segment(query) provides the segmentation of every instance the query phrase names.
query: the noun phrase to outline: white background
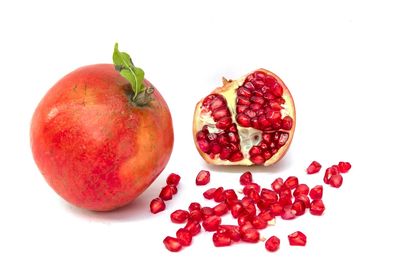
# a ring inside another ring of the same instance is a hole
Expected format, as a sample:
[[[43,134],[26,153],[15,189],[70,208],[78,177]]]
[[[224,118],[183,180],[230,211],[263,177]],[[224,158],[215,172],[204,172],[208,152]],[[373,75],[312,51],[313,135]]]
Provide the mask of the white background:
[[[0,114],[1,118],[0,145],[1,182],[0,187],[0,266],[187,266],[191,265],[242,266],[246,264],[267,266],[328,266],[373,264],[398,266],[399,212],[398,194],[400,182],[399,168],[398,93],[400,86],[400,15],[396,1],[177,1],[17,1],[0,2]],[[131,205],[111,213],[94,213],[72,207],[52,191],[41,176],[32,159],[29,141],[30,120],[35,107],[49,88],[62,76],[80,66],[95,63],[110,62],[115,40],[119,42],[121,50],[129,52],[137,65],[146,70],[146,77],[154,83],[169,104],[174,121],[175,143],[170,162],[157,181]],[[306,176],[304,170],[312,160],[318,160],[326,167],[341,160],[351,161],[353,168],[344,178],[344,183],[341,189],[326,188],[324,198],[327,209],[322,217],[307,215],[293,221],[277,220],[277,225],[262,231],[263,236],[278,235],[281,239],[281,249],[276,253],[268,253],[262,244],[240,244],[225,248],[214,248],[210,233],[203,233],[194,239],[192,246],[174,254],[164,248],[162,241],[166,235],[173,235],[180,226],[169,222],[169,213],[178,208],[185,208],[193,200],[202,200],[201,194],[206,189],[194,186],[195,176],[200,169],[212,170],[212,186],[222,185],[226,188],[239,188],[238,176],[242,171],[251,170],[259,183],[267,187],[275,177],[294,175],[311,185],[322,183],[322,174]],[[237,78],[259,67],[270,69],[283,79],[294,95],[297,111],[297,128],[290,151],[280,163],[270,168],[226,168],[207,166],[196,152],[191,135],[192,114],[196,102],[219,84],[222,77]],[[156,196],[169,172],[178,172],[182,177],[178,195],[168,203],[167,211],[153,216],[148,211],[148,202]],[[289,247],[286,235],[299,229],[308,235],[307,247]]]

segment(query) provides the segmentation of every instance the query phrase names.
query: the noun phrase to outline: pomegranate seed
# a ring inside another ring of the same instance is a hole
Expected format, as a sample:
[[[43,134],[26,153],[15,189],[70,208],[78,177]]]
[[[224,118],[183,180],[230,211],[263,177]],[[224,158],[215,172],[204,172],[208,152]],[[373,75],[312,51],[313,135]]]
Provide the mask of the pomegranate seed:
[[[248,221],[244,221],[240,226],[239,224],[239,232],[243,232],[248,230],[250,229],[254,229],[253,225],[247,220]]]
[[[252,217],[250,215],[246,213],[243,213],[239,215],[237,219],[238,225],[241,226],[246,224],[250,221],[248,220]]]
[[[167,236],[163,241],[164,244],[167,249],[172,252],[177,252],[181,250],[182,248],[182,246],[178,239],[170,236]]]
[[[295,200],[292,206],[292,210],[294,210],[296,216],[300,216],[304,214],[306,209],[306,205],[303,201],[299,200]]]
[[[268,210],[269,211],[264,210],[266,211],[261,211],[258,216],[268,223],[270,221],[276,217],[270,213],[272,212]]]
[[[268,222],[263,219],[263,218],[259,216],[255,216],[252,220],[251,223],[255,229],[263,229],[267,227],[268,223]]]
[[[192,236],[189,231],[183,228],[181,228],[176,232],[176,236],[181,245],[185,246],[189,246],[191,244],[192,240]]]
[[[291,189],[291,190],[297,187],[298,185],[298,178],[294,176],[290,176],[285,180],[284,184],[287,188]]]
[[[189,212],[184,210],[177,210],[172,213],[171,213],[170,217],[172,222],[175,223],[183,223],[187,220],[189,216]]]
[[[236,120],[238,123],[240,125],[244,127],[250,127],[251,125],[250,118],[246,115],[242,113],[236,116]],[[250,103],[251,102],[245,103],[241,103],[237,102],[240,104],[247,105],[245,104],[249,105]],[[237,99],[241,99],[240,97]]]
[[[318,185],[314,187],[310,190],[309,194],[311,199],[315,200],[317,199],[321,199],[323,195],[323,187],[322,185]]]
[[[338,174],[334,175],[333,174],[329,180],[329,184],[333,187],[337,188],[341,187],[342,183],[343,183],[343,179],[342,175]]]
[[[260,233],[255,229],[248,229],[244,231],[242,231],[240,232],[241,236],[241,240],[245,242],[253,243],[257,243],[259,241],[260,237]]]
[[[320,199],[316,199],[316,200],[311,201],[310,212],[312,215],[316,215],[318,216],[322,215],[325,209],[325,207],[323,201]]]
[[[277,178],[272,182],[271,186],[274,191],[278,193],[279,193],[284,186],[284,183],[282,178]]]
[[[310,206],[310,200],[308,196],[306,195],[299,195],[295,197],[295,202],[296,200],[301,201],[305,204],[306,208],[309,208]]]
[[[203,193],[204,198],[208,199],[212,199],[214,198],[214,194],[216,190],[216,188],[211,188],[207,190]]]
[[[255,204],[251,203],[248,205],[242,207],[244,207],[244,211],[250,216],[252,217],[255,216],[256,212],[256,209]]]
[[[188,219],[194,221],[198,221],[198,222],[202,220],[203,216],[202,212],[199,210],[191,210]]]
[[[351,168],[352,167],[350,163],[348,162],[339,162],[338,167],[340,172],[343,173],[347,173]]]
[[[314,174],[320,171],[321,167],[321,164],[316,161],[313,161],[309,166],[306,171],[307,171],[307,174]]]
[[[150,203],[150,211],[154,214],[155,214],[164,210],[165,210],[166,206],[164,201],[160,198],[154,198]]]
[[[289,244],[292,246],[305,246],[307,241],[307,236],[306,238],[305,234],[300,231],[297,231],[293,233],[289,235],[288,234]]]
[[[173,185],[167,185],[169,186],[171,190],[173,195],[175,195],[178,191],[177,186]]]
[[[228,189],[223,192],[225,200],[234,200],[238,199],[237,195],[233,189]]]
[[[225,203],[220,203],[214,207],[213,210],[215,215],[220,216],[221,216],[227,213],[229,209],[228,210],[228,205]]]
[[[176,186],[178,185],[181,178],[178,174],[172,173],[167,177],[166,181],[168,185],[172,185]]]
[[[255,190],[251,189],[248,193],[248,195],[246,195],[254,201],[254,203],[258,203],[260,199],[260,196]]]
[[[277,193],[271,190],[264,188],[261,190],[260,197],[267,201],[267,203],[274,203],[278,201],[278,197]]]
[[[197,202],[194,202],[190,203],[190,204],[188,208],[189,211],[199,210],[201,209],[201,205]]]
[[[283,190],[279,193],[279,202],[282,206],[291,205],[292,203],[292,195],[290,189],[287,188]]]
[[[324,179],[323,178],[324,183],[329,184],[329,182],[330,180],[333,175],[337,175],[339,174],[339,170],[337,166],[333,165],[333,166],[327,168],[325,172]]]
[[[164,187],[163,187],[159,195],[160,198],[165,201],[167,200],[171,200],[174,193],[173,194],[174,189],[170,186],[168,185]]]
[[[269,208],[271,204],[271,203],[266,200],[267,199],[262,198],[261,197],[257,203],[257,206],[261,212],[262,211],[269,209]]]
[[[274,216],[281,215],[281,214],[283,210],[283,209],[282,205],[278,203],[273,203],[275,204],[271,204],[270,209],[271,212]]]
[[[286,130],[290,130],[292,127],[293,123],[293,119],[291,117],[287,116],[285,116],[282,120],[282,126],[281,124],[282,129]],[[280,105],[275,108],[279,108],[281,107]]]
[[[236,242],[240,241],[241,237],[240,236],[240,231],[238,226],[234,225],[220,225],[217,230],[217,233],[228,236],[232,241]]]
[[[240,177],[240,184],[242,185],[246,185],[252,183],[252,173],[250,172],[247,172],[243,173]]]
[[[243,192],[246,196],[251,191],[249,190],[253,190],[257,193],[259,193],[261,188],[257,183],[250,183],[246,185],[243,188]]]
[[[309,191],[309,187],[305,184],[299,184],[296,188],[293,193],[294,198],[295,197],[299,195],[308,195]]]
[[[224,189],[223,187],[218,187],[215,191],[213,195],[214,201],[217,202],[221,202],[225,200]]]
[[[200,223],[197,221],[188,221],[184,228],[185,230],[189,231],[192,236],[194,236],[200,233],[201,229]]]
[[[244,209],[241,203],[239,202],[234,204],[229,208],[231,209],[231,213],[233,217],[234,218],[238,218],[240,214],[244,211]]]
[[[214,212],[212,208],[208,207],[203,207],[201,208],[202,218],[203,220],[215,214],[214,213]]]
[[[211,216],[210,216],[203,221],[202,225],[205,230],[208,231],[213,232],[211,231],[216,231],[221,223],[221,218],[219,216],[213,215]]]
[[[279,248],[280,244],[280,240],[279,238],[275,236],[272,236],[266,241],[265,246],[265,247],[268,251],[273,252],[277,251]]]
[[[231,238],[227,235],[218,233],[214,233],[213,236],[213,240],[214,246],[218,247],[229,246],[230,246],[232,242]]]
[[[210,181],[210,173],[209,171],[201,170],[198,174],[196,178],[196,185],[205,185],[209,183]]]
[[[296,216],[296,211],[291,208],[293,207],[289,206],[285,206],[287,207],[284,207],[282,212],[281,214],[281,218],[284,220],[291,220],[295,218]]]
[[[251,156],[250,159],[254,164],[258,165],[262,165],[266,160],[263,156],[259,155],[254,155],[256,156]]]

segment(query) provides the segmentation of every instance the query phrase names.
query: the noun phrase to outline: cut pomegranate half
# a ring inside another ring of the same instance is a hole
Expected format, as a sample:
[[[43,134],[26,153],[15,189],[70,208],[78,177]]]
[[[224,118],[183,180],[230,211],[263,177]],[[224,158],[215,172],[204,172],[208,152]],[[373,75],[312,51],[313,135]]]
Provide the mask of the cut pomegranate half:
[[[270,71],[264,69],[260,69],[238,80],[228,81],[224,79],[223,86],[216,89],[196,105],[193,124],[193,131],[196,147],[203,158],[209,163],[220,165],[272,165],[281,159],[288,149],[292,140],[295,128],[295,108],[292,96],[282,80]]]

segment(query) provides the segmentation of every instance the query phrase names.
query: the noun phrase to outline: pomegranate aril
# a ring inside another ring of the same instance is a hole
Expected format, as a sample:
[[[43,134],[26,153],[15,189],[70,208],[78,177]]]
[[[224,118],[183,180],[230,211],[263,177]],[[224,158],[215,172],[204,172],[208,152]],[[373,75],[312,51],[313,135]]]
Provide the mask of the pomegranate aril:
[[[296,188],[298,185],[298,178],[294,176],[290,176],[285,180],[284,184],[287,188],[292,189]]]
[[[270,209],[271,214],[275,216],[280,215],[281,215],[281,214],[283,210],[283,208],[281,204],[279,203],[273,203],[275,204],[271,204]]]
[[[260,233],[255,229],[248,229],[244,231],[242,231],[240,232],[241,236],[241,240],[245,242],[253,243],[257,243],[260,239]]]
[[[260,195],[262,199],[266,200],[267,202],[271,204],[277,202],[278,200],[278,194],[276,192],[269,189],[263,188],[261,191]]]
[[[240,95],[237,99],[237,104],[240,105],[244,105],[249,106],[251,103],[249,98],[241,96]]]
[[[167,177],[166,182],[168,185],[172,185],[176,186],[178,185],[181,178],[178,174],[172,173]]]
[[[214,207],[213,210],[214,214],[218,216],[221,216],[227,213],[229,209],[228,210],[228,205],[225,203],[220,203]]]
[[[271,251],[269,252],[274,252],[278,250],[280,245],[280,240],[279,238],[275,236],[272,236],[266,241],[265,246],[266,250]]]
[[[217,202],[221,202],[225,200],[224,189],[223,187],[218,187],[215,191],[213,195],[214,201]]]
[[[234,162],[236,162],[242,160],[244,158],[243,154],[239,151],[234,152],[229,158],[229,161]]]
[[[210,181],[210,172],[205,170],[201,170],[198,174],[196,178],[196,185],[205,185],[209,183]]]
[[[240,241],[240,231],[238,226],[234,225],[220,225],[217,230],[217,233],[229,236],[232,241],[236,242]]]
[[[292,246],[305,246],[307,241],[307,236],[306,238],[305,234],[300,231],[297,231],[289,235],[288,236],[289,244]]]
[[[335,174],[337,175],[332,175],[330,179],[329,180],[329,184],[333,187],[337,188],[341,187],[341,186],[343,182],[343,178],[341,174]]]
[[[260,195],[254,190],[252,189],[248,192],[247,196],[251,198],[254,202],[255,203],[259,203],[257,202],[261,199]]]
[[[213,215],[211,216],[210,216],[203,221],[202,225],[205,230],[208,231],[213,232],[211,231],[216,231],[221,223],[221,218],[219,216]]]
[[[164,187],[163,187],[159,195],[160,198],[165,201],[166,200],[171,200],[175,190],[174,190],[172,186],[168,185]]]
[[[242,226],[248,224],[250,219],[251,219],[251,217],[247,212],[243,212],[242,214],[238,216],[237,221],[239,226]],[[252,224],[251,227],[252,228],[253,228]]]
[[[248,193],[251,191],[249,190],[253,190],[258,193],[259,193],[261,188],[260,187],[257,183],[250,183],[246,185],[243,188],[243,194],[248,195]]]
[[[286,188],[282,190],[281,191],[279,194],[279,202],[282,206],[291,205],[292,203],[292,195],[290,189]]]
[[[263,219],[263,218],[259,216],[255,216],[252,220],[251,223],[255,229],[263,229],[267,227],[268,223],[268,222]]]
[[[189,231],[183,228],[181,228],[176,232],[176,236],[181,245],[185,246],[189,246],[191,244],[192,240],[192,236]]]
[[[216,127],[219,129],[225,130],[226,129],[232,124],[232,118],[230,117],[226,117],[219,119],[216,124]]]
[[[296,188],[293,193],[294,198],[295,197],[299,195],[307,195],[309,192],[309,187],[305,184],[299,184]]]
[[[155,214],[164,210],[165,210],[166,206],[164,202],[161,198],[154,198],[150,203],[150,211],[154,214]]]
[[[234,204],[230,207],[231,213],[233,218],[238,218],[238,217],[244,210],[244,209],[241,203],[239,202]]]
[[[307,171],[308,174],[313,174],[319,172],[321,168],[321,164],[316,161],[313,161],[309,166],[306,171]]]
[[[213,236],[213,242],[215,247],[217,247],[230,246],[232,242],[231,238],[227,235],[218,233],[214,233]]]
[[[251,90],[249,88],[243,87],[239,87],[237,90],[237,95],[239,96],[250,97],[251,95]]]
[[[199,147],[202,152],[207,153],[210,151],[210,145],[208,141],[204,139],[200,140],[197,141]]]
[[[257,215],[265,221],[268,222],[274,219],[275,217],[271,212],[270,210],[264,210],[262,211]]]
[[[289,206],[285,206],[282,211],[281,216],[282,219],[287,220],[291,220],[295,218],[296,216],[296,211],[291,208],[293,207]]]
[[[308,196],[306,195],[299,195],[295,197],[295,201],[297,200],[301,201],[305,204],[306,208],[309,208],[310,206],[310,200]]]
[[[322,215],[325,209],[325,207],[323,201],[320,199],[316,199],[318,200],[313,200],[311,203],[310,209],[310,213],[313,215],[318,215],[316,216]]]
[[[351,168],[351,164],[348,162],[339,162],[338,166],[340,173],[347,173]]]
[[[185,226],[184,229],[190,232],[191,235],[194,236],[200,233],[201,229],[200,223],[197,221],[195,221],[189,220]]]
[[[215,121],[217,121],[225,117],[229,117],[231,115],[229,111],[226,107],[222,107],[222,108],[217,109],[212,112],[212,116]]]
[[[322,185],[318,185],[314,187],[310,190],[309,194],[310,198],[314,200],[319,199],[321,199],[323,195],[323,187]]]
[[[258,155],[262,153],[262,149],[258,146],[252,146],[254,147],[250,148],[249,153],[250,156],[254,156]]]
[[[222,147],[222,148],[219,156],[221,160],[227,160],[230,156],[232,153],[232,148],[229,146],[226,146]]]
[[[203,193],[204,198],[208,199],[212,199],[214,198],[214,194],[216,190],[216,188],[211,188],[207,190]]]
[[[201,208],[201,207],[200,203],[196,202],[192,202],[192,204],[191,202],[188,208],[189,211],[198,210],[202,209]]]
[[[251,121],[250,117],[249,117],[246,115],[242,113],[241,113],[236,116],[236,120],[239,124],[240,125],[243,127],[250,127],[251,125]]]
[[[181,250],[182,248],[182,246],[178,239],[170,236],[167,236],[163,241],[164,244],[167,249],[172,252],[177,252]]]
[[[238,199],[236,192],[232,189],[226,189],[228,190],[224,190],[223,194],[226,201],[227,200],[234,200]]]
[[[303,201],[299,200],[295,200],[291,208],[291,209],[295,211],[295,215],[298,216],[300,216],[304,214],[306,209],[306,205]]]
[[[327,168],[325,172],[324,179],[323,178],[324,183],[329,184],[329,182],[330,180],[333,175],[337,175],[339,174],[339,170],[337,166],[333,165],[333,166]]]
[[[282,129],[286,130],[290,130],[292,128],[293,124],[293,119],[291,117],[287,116],[285,116],[282,120],[282,121],[281,125]],[[276,106],[275,108],[277,108]],[[280,105],[279,106],[280,108]]]
[[[194,210],[190,211],[188,219],[194,221],[198,221],[198,222],[202,220],[203,216],[202,212],[199,210]]]
[[[271,187],[275,192],[279,193],[284,186],[284,182],[282,178],[277,178],[272,182]]]
[[[254,155],[256,156],[251,156],[250,159],[254,164],[258,165],[262,165],[266,160],[263,156],[259,155]]]
[[[221,107],[224,107],[225,106],[225,102],[223,98],[217,98],[213,100],[210,105],[210,109],[213,110],[217,109]]]
[[[171,213],[170,217],[172,222],[177,223],[183,223],[187,220],[189,216],[189,212],[184,210],[177,210],[172,213]]]
[[[213,215],[214,215],[214,212],[213,208],[209,207],[202,207],[200,210],[202,214],[202,218],[203,220]]]

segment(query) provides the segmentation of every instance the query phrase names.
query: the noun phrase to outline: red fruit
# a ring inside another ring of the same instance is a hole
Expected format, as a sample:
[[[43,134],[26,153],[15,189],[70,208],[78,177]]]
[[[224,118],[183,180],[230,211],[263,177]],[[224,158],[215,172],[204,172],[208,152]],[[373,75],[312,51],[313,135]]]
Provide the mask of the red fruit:
[[[230,207],[231,213],[233,218],[238,218],[245,210],[240,202],[238,202],[234,204]]]
[[[287,188],[291,189],[291,190],[296,188],[298,185],[298,178],[294,176],[290,176],[285,180],[284,184]]]
[[[182,249],[182,245],[179,240],[179,239],[169,236],[167,236],[163,241],[164,244],[167,249],[172,252],[177,252],[181,250]]]
[[[304,214],[306,209],[306,205],[303,201],[299,200],[295,200],[291,208],[291,209],[296,212],[295,213],[296,216],[300,216]]]
[[[116,66],[109,64],[101,64],[82,67],[70,73],[57,82],[47,93],[37,107],[33,115],[30,132],[31,147],[35,162],[48,183],[59,195],[72,204],[85,209],[100,211],[112,210],[127,204],[139,196],[154,181],[164,168],[169,160],[173,144],[173,129],[171,116],[167,105],[161,95],[149,81],[137,77],[138,84],[131,85],[116,69],[122,70],[132,78],[136,76],[120,63],[119,58],[120,53],[116,44],[114,54]],[[142,70],[130,64],[135,73],[142,73]]]
[[[225,203],[220,203],[214,207],[213,210],[214,214],[218,216],[221,216],[227,213],[229,209],[228,210],[228,205]]]
[[[294,198],[295,197],[299,195],[307,195],[309,192],[309,187],[305,184],[299,184],[296,188],[293,193]]]
[[[217,233],[229,236],[232,241],[236,242],[240,241],[241,237],[240,236],[240,230],[238,226],[234,225],[220,225],[217,230]]]
[[[181,228],[176,232],[176,236],[178,240],[182,246],[188,246],[190,245],[192,241],[192,237],[191,233],[187,230],[183,228]]]
[[[260,195],[262,199],[264,199],[267,203],[271,204],[277,202],[278,200],[278,194],[275,192],[271,190],[264,188],[261,191]]]
[[[270,210],[271,214],[275,216],[280,215],[281,215],[281,214],[283,210],[283,208],[281,204],[279,203],[275,203],[270,206]]]
[[[189,211],[199,210],[201,209],[201,205],[197,202],[194,202],[190,203],[190,204],[188,208]]]
[[[198,174],[196,178],[196,185],[205,185],[209,183],[210,181],[210,173],[209,171],[201,170]]]
[[[332,166],[326,169],[325,174],[323,179],[324,183],[329,184],[329,182],[331,178],[333,175],[337,175],[339,174],[339,170],[337,166],[335,165]]]
[[[264,211],[262,211],[257,215],[265,221],[268,222],[275,218],[275,217],[269,209],[268,211],[266,210]]]
[[[301,201],[305,204],[306,208],[309,208],[310,206],[310,200],[308,196],[306,195],[299,195],[295,197],[295,202],[296,200]]]
[[[322,215],[325,209],[325,207],[323,201],[320,199],[316,199],[316,200],[311,201],[310,212],[312,215],[316,215],[318,216]]]
[[[307,241],[307,237],[301,231],[297,231],[289,235],[288,236],[289,244],[292,246],[305,246]]]
[[[279,238],[275,236],[272,236],[266,241],[265,246],[265,247],[268,251],[273,252],[277,251],[279,248],[280,244],[280,240]]]
[[[156,198],[152,200],[150,204],[150,211],[154,214],[155,214],[164,210],[165,210],[166,206],[164,202],[161,198]]]
[[[172,213],[171,213],[170,217],[172,222],[175,223],[183,223],[187,220],[189,216],[189,212],[184,210],[177,210]]]
[[[295,218],[296,216],[296,210],[292,209],[292,207],[290,206],[285,206],[282,211],[281,216],[282,219],[287,220],[291,220]]]
[[[218,187],[215,191],[213,195],[215,203],[216,202],[221,202],[225,200],[224,188],[222,187]]]
[[[201,156],[209,163],[220,165],[272,165],[281,159],[288,149],[293,137],[295,126],[295,109],[292,97],[288,89],[279,77],[267,70],[260,69],[236,81],[224,80],[223,86],[216,89],[196,105],[193,123],[193,131],[195,144]],[[217,130],[215,138],[208,138],[209,129]],[[242,127],[244,131],[238,131],[238,126]]]
[[[178,174],[172,173],[167,177],[166,182],[169,185],[177,186],[178,185],[181,178]]]
[[[207,190],[203,193],[204,198],[208,199],[212,199],[214,198],[214,194],[216,190],[216,188],[211,188]]]
[[[185,226],[184,229],[190,232],[191,235],[194,236],[200,233],[201,229],[200,223],[197,221],[195,221],[189,220]]]
[[[312,174],[317,173],[319,172],[321,168],[321,164],[316,161],[313,161],[309,166],[306,171],[307,171],[308,174]]]
[[[246,185],[250,183],[252,183],[252,173],[250,172],[247,172],[243,173],[240,177],[240,184],[242,185]]]
[[[210,232],[215,231],[219,228],[218,227],[221,223],[221,218],[219,216],[213,215],[211,216],[210,216],[204,220],[202,225],[205,230]]]
[[[218,247],[229,246],[230,246],[232,242],[231,238],[227,235],[222,234],[218,233],[214,233],[213,236],[213,240],[214,246]]]
[[[329,184],[333,187],[337,188],[341,187],[342,183],[343,183],[343,179],[342,175],[338,174],[334,175],[333,174],[329,180]]]
[[[202,220],[203,219],[203,215],[201,211],[199,210],[193,210],[191,211],[190,211],[188,219],[194,221],[198,221],[198,222]]]
[[[275,192],[279,193],[284,186],[284,182],[282,178],[277,178],[272,182],[271,187]]]
[[[223,193],[225,200],[234,200],[238,199],[237,195],[233,189],[228,189],[223,192]]]
[[[241,236],[241,240],[245,242],[253,243],[257,243],[260,239],[260,233],[255,229],[248,229],[244,231],[242,231],[240,232]]]
[[[203,220],[213,215],[214,215],[214,211],[213,208],[207,207],[202,207],[200,210],[202,214],[202,218]]]
[[[269,222],[265,220],[260,216],[256,216],[252,219],[251,223],[255,229],[263,229],[267,227],[268,223]]]
[[[322,185],[318,185],[314,187],[310,190],[309,194],[310,198],[314,200],[319,199],[321,199],[323,195],[323,187]]]
[[[248,195],[250,191],[250,190],[254,190],[257,193],[259,193],[261,188],[257,183],[250,183],[246,185],[243,188],[243,193],[246,195]]]
[[[351,164],[348,162],[339,162],[338,167],[340,172],[343,173],[347,173],[351,168]]]
[[[171,200],[174,193],[175,195],[176,191],[176,187],[168,185],[164,187],[163,187],[159,195],[160,198],[166,201],[167,200]]]

